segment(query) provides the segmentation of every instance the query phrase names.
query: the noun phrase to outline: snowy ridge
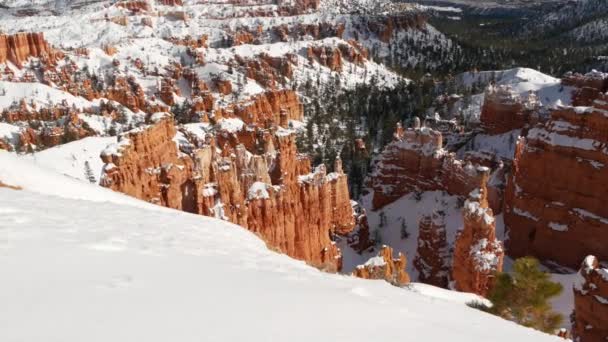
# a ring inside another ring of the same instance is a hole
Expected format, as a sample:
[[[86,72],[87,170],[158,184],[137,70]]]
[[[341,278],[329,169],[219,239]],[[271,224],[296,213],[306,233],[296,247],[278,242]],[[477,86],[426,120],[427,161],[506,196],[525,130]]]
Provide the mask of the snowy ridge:
[[[467,296],[414,283],[412,290],[398,288],[381,281],[370,281],[325,273],[282,255],[269,251],[261,240],[240,227],[214,219],[161,208],[36,167],[33,163],[9,153],[0,153],[0,180],[5,183],[24,186],[25,190],[18,191],[0,188],[0,227],[4,237],[0,242],[0,265],[5,275],[0,300],[6,310],[0,311],[0,338],[4,341],[80,341],[85,333],[88,341],[165,341],[169,340],[190,341],[210,340],[233,341],[252,340],[333,341],[338,340],[367,341],[380,337],[388,341],[401,340],[405,334],[431,341],[513,341],[559,341],[555,338],[464,306]],[[25,322],[36,325],[37,329],[24,328]],[[240,329],[225,329],[229,325],[238,325]],[[312,328],[301,330],[303,323]],[[318,311],[319,306],[331,309]],[[393,329],[397,324],[404,329]]]

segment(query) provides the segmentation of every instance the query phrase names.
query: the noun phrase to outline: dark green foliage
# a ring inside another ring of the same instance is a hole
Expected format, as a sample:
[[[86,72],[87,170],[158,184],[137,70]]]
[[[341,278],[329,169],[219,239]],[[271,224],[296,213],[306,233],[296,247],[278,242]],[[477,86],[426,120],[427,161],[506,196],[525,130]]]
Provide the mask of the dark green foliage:
[[[553,334],[558,328],[563,319],[560,314],[552,311],[548,300],[562,293],[562,285],[551,281],[549,273],[544,272],[540,269],[538,260],[531,257],[526,257],[515,260],[512,273],[501,273],[497,275],[496,284],[487,298],[494,304],[488,311],[519,324]]]
[[[379,152],[391,140],[397,123],[409,121],[413,116],[424,116],[424,110],[430,106],[440,90],[431,79],[417,82],[401,82],[389,89],[384,88],[385,80],[375,75],[368,75],[366,83],[361,84],[350,90],[340,90],[338,78],[320,87],[315,76],[310,76],[305,83],[301,84],[299,89],[307,100],[305,106],[306,127],[298,138],[298,150],[310,155],[314,165],[325,163],[331,171],[335,157],[340,155],[344,169],[348,176],[351,195],[354,199],[360,197],[364,184],[364,179],[370,168],[370,162],[375,153]],[[357,139],[362,139],[365,145],[365,151],[357,150],[355,144]]]

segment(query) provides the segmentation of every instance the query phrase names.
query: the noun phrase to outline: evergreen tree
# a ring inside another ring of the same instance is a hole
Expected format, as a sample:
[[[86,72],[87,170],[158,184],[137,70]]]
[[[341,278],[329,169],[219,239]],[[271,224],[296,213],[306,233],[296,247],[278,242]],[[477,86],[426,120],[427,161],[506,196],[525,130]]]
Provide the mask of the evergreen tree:
[[[85,172],[85,176],[88,181],[93,184],[96,184],[97,182],[90,165],[88,161],[85,161],[84,166]]]
[[[490,293],[488,299],[494,304],[488,311],[519,324],[553,334],[558,328],[563,319],[560,314],[552,311],[548,300],[562,293],[562,285],[551,281],[549,274],[541,270],[538,260],[531,257],[526,257],[515,260],[512,274],[506,273],[498,273],[496,284]]]
[[[407,229],[407,224],[404,218],[402,218],[401,223],[400,233],[401,239],[407,239],[409,236],[410,235]]]

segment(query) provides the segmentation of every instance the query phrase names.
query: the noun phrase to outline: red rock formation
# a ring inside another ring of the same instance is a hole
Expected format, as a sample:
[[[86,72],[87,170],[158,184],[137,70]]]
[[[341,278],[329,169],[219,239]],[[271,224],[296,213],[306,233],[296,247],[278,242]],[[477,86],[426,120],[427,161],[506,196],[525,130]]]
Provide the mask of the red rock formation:
[[[195,199],[191,196],[195,193],[194,183],[191,176],[192,168],[192,161],[188,158],[178,158],[178,151],[175,143],[171,140],[176,132],[172,120],[164,119],[157,124],[143,130],[138,130],[121,136],[117,146],[104,150],[101,157],[104,162],[104,174],[101,181],[102,185],[140,199],[177,209],[194,212]]]
[[[103,97],[118,102],[133,111],[144,110],[146,109],[146,101],[143,89],[134,79],[130,78],[118,77],[115,81],[114,85],[106,90]]]
[[[293,120],[302,120],[303,116],[303,106],[298,97],[297,93],[291,90],[279,90],[275,91],[270,91],[253,97],[244,104],[237,104],[232,106],[228,110],[224,109],[215,112],[215,117],[229,117],[234,116],[239,118],[247,124],[255,124],[264,127],[279,125],[287,128],[286,121]]]
[[[331,239],[332,234],[349,234],[355,226],[355,219],[350,202],[346,177],[342,171],[340,161],[336,162],[335,173],[326,174],[324,165],[310,173],[310,160],[297,155],[294,133],[279,129],[273,134],[254,134],[249,153],[244,145],[223,144],[220,154],[211,136],[200,148],[192,150],[190,154],[179,154],[173,138],[176,133],[172,120],[161,118],[158,123],[148,128],[130,133],[121,138],[117,147],[106,150],[102,155],[105,165],[101,184],[111,188],[148,201],[170,207],[228,220],[245,227],[259,235],[273,248],[318,267],[332,271],[338,270],[341,266],[341,253]],[[256,155],[258,147],[263,145],[264,155]],[[200,141],[192,143],[200,147]]]
[[[570,73],[566,74],[562,80],[562,85],[575,87],[576,89],[573,93],[573,106],[591,106],[594,100],[598,98],[602,94],[608,91],[608,74],[595,71],[593,71],[584,75]]]
[[[261,54],[251,59],[236,58],[237,62],[246,69],[244,74],[249,78],[254,79],[264,87],[273,90],[277,88],[278,84],[285,84],[285,79],[291,79],[293,75],[292,63],[297,63],[297,58],[295,55],[289,54],[283,57],[272,57],[266,54]]]
[[[412,128],[405,130],[398,124],[393,141],[387,145],[378,158],[367,184],[373,191],[373,205],[374,211],[412,192],[417,192],[443,190],[450,194],[465,197],[472,191],[483,184],[483,178],[488,169],[484,167],[468,164],[456,159],[454,154],[450,154],[442,148],[442,135],[438,132],[428,128]]]
[[[608,207],[604,202],[608,189],[608,118],[605,113],[608,108],[603,98],[595,102],[595,108],[585,107],[568,107],[554,110],[549,121],[530,130],[525,139],[520,139],[517,145],[513,167],[513,176],[508,184],[505,200],[505,223],[509,233],[507,244],[509,254],[515,257],[533,255],[543,260],[551,260],[574,268],[581,259],[591,252],[601,259],[608,259]]]
[[[342,69],[342,57],[340,49],[327,46],[309,46],[307,49],[307,57],[311,62],[316,61],[320,64],[329,68],[330,70],[340,72]]]
[[[464,228],[456,237],[452,270],[452,278],[454,282],[454,288],[459,291],[475,293],[485,297],[493,286],[495,273],[502,271],[504,253],[501,242],[496,239],[495,220],[492,211],[488,206],[486,188],[484,186],[473,191],[463,207]],[[485,182],[490,174],[485,173]]]
[[[575,341],[584,342],[599,342],[608,340],[608,268],[602,267],[596,257],[592,256],[587,256],[582,264],[573,288],[574,294],[573,336]]]
[[[182,0],[157,0],[160,5],[171,6],[182,6],[183,4]]]
[[[117,51],[117,50],[114,46],[105,44],[107,45],[105,45],[102,46],[103,51],[109,56],[110,56],[114,55]]]
[[[447,289],[450,269],[449,268],[450,257],[447,243],[444,214],[440,212],[436,212],[431,215],[423,216],[419,222],[419,229],[418,242],[416,256],[413,263],[419,274],[418,281]]]
[[[370,22],[368,24],[369,29],[378,36],[380,40],[386,43],[389,43],[395,31],[412,29],[421,30],[425,28],[427,20],[425,16],[419,13],[405,13],[403,14],[390,16],[382,16],[376,17]]]
[[[0,65],[9,61],[21,69],[23,63],[30,57],[35,57],[52,56],[54,52],[48,43],[45,41],[43,33],[29,33],[22,32],[12,35],[0,34]]]
[[[228,95],[232,93],[232,85],[230,81],[231,80],[226,80],[218,78],[214,80],[215,85],[218,91],[219,92],[224,95]]]
[[[370,259],[364,264],[357,266],[353,274],[354,276],[365,279],[383,279],[396,286],[402,286],[407,284],[410,282],[410,278],[405,269],[407,264],[406,256],[401,253],[399,253],[397,258],[393,258],[393,249],[383,245],[377,256]]]
[[[491,86],[486,89],[484,102],[480,118],[482,126],[486,133],[494,135],[508,132],[515,129],[520,129],[527,125],[538,120],[533,117],[540,104],[535,94],[531,93],[526,97],[523,98],[517,94],[508,86]]]
[[[125,1],[117,3],[116,6],[124,8],[132,12],[136,13],[143,12],[147,12],[151,10],[150,5],[147,1],[143,0],[131,0],[129,1]]]

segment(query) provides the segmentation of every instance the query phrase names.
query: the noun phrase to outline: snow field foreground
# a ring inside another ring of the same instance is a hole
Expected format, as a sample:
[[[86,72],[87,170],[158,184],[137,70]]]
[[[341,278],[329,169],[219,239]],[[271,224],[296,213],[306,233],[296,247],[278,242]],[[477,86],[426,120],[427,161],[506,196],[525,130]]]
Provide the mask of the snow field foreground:
[[[244,229],[222,221],[153,206],[34,166],[31,162],[7,153],[0,153],[0,181],[25,188],[19,191],[0,188],[0,267],[2,274],[0,297],[0,341],[21,341],[246,341],[402,341],[407,338],[423,341],[562,341],[556,337],[549,336],[467,307],[444,292],[413,285],[413,290],[394,287],[383,281],[372,281],[324,273],[286,256],[269,251],[263,242]],[[60,194],[64,188],[69,193],[61,198],[52,193]],[[53,182],[42,190],[34,189]]]

